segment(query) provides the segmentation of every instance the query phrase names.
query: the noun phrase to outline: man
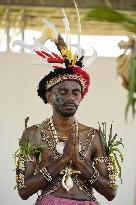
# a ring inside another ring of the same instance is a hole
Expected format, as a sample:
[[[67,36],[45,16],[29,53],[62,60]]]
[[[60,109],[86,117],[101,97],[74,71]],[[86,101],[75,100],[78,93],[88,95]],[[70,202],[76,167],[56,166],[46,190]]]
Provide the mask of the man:
[[[39,84],[38,93],[45,103],[51,104],[53,111],[53,116],[42,123],[42,129],[36,126],[33,126],[25,131],[20,142],[21,146],[26,146],[26,142],[34,140],[37,147],[42,145],[46,145],[42,152],[42,156],[40,161],[30,159],[25,163],[24,182],[24,186],[20,188],[18,185],[19,194],[22,199],[26,200],[32,195],[42,189],[42,196],[37,203],[39,205],[48,204],[53,205],[56,200],[56,204],[64,204],[65,200],[69,204],[91,204],[97,204],[92,192],[92,188],[96,189],[101,194],[109,201],[115,198],[116,193],[116,189],[111,187],[107,166],[104,160],[101,162],[96,164],[94,169],[93,163],[94,159],[105,158],[103,151],[101,140],[97,131],[93,129],[77,122],[76,121],[74,116],[81,101],[83,96],[83,88],[78,80],[71,79],[63,80],[60,82],[47,89],[47,86],[57,75],[61,73],[61,76],[68,72],[70,74],[74,73],[73,68],[57,68],[53,71],[43,78]],[[73,186],[70,190],[66,190],[66,179],[69,175],[72,180]],[[61,185],[52,191],[52,188],[56,182],[60,180],[60,176],[63,177]],[[82,151],[87,140],[91,140],[90,144],[85,146],[86,152],[85,157],[82,156]],[[55,143],[55,147],[53,148],[48,144],[48,140],[42,139],[47,137],[44,136],[47,135],[53,147]],[[51,149],[57,150],[59,157],[57,158]],[[74,170],[70,175],[66,170]],[[48,193],[52,192],[53,193],[45,195],[46,191]],[[64,175],[67,172],[67,175],[64,180]],[[64,170],[63,174],[60,174],[62,170]],[[61,141],[64,147],[61,147]],[[79,185],[83,183],[83,187]],[[38,172],[36,170],[38,165]],[[56,142],[56,137],[58,138]]]
[[[38,197],[36,204],[39,205],[63,205],[86,205],[98,205],[92,191],[93,188],[105,197],[109,201],[113,200],[116,194],[116,186],[114,182],[114,178],[109,161],[104,151],[99,133],[98,131],[91,127],[88,127],[78,122],[75,118],[75,114],[81,101],[84,97],[88,90],[90,82],[90,78],[87,72],[82,69],[83,65],[83,57],[79,44],[77,47],[77,52],[73,55],[70,49],[66,44],[60,34],[55,31],[55,39],[53,40],[61,54],[61,57],[52,52],[48,53],[44,51],[34,50],[37,54],[47,60],[48,63],[60,63],[66,66],[53,66],[54,70],[47,75],[40,81],[38,89],[38,94],[45,104],[48,103],[52,106],[53,114],[51,118],[47,119],[39,125],[35,125],[25,130],[21,139],[18,157],[17,172],[17,185],[19,194],[22,199],[27,200],[32,195],[41,190],[41,196]],[[48,34],[54,31],[49,32],[49,29],[52,29],[52,24],[48,30]],[[42,42],[44,39],[42,35]]]

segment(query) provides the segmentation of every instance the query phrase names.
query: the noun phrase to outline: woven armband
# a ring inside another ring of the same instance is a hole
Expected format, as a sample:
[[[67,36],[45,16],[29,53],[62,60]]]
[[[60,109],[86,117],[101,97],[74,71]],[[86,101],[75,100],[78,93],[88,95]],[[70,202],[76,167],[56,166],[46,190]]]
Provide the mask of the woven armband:
[[[114,172],[113,169],[112,165],[109,159],[107,158],[109,157],[102,157],[104,156],[100,157],[94,158],[94,164],[105,163],[106,163],[107,167],[108,174],[109,176],[109,180],[111,184],[111,186],[110,187],[114,189],[118,188],[117,187],[116,182],[116,177]]]
[[[100,157],[94,158],[94,164],[105,163],[107,164],[109,160],[108,161],[108,157],[104,157],[102,156]]]
[[[17,163],[16,174],[16,180],[18,189],[26,188],[25,184],[24,186],[24,182],[25,168],[25,159],[23,156],[19,158]]]
[[[40,171],[40,172],[47,181],[52,181],[52,177],[46,168],[47,167],[43,167]]]

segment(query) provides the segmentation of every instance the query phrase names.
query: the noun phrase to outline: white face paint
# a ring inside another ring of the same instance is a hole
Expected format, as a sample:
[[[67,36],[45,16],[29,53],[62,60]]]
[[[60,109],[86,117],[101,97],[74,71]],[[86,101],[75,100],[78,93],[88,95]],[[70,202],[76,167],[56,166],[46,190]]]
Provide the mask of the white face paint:
[[[67,117],[73,116],[75,114],[78,107],[80,103],[82,98],[81,94],[81,87],[79,83],[75,81],[70,80],[66,80],[54,86],[51,91],[52,97],[51,96],[52,100],[53,109],[57,112],[61,114],[62,116]]]

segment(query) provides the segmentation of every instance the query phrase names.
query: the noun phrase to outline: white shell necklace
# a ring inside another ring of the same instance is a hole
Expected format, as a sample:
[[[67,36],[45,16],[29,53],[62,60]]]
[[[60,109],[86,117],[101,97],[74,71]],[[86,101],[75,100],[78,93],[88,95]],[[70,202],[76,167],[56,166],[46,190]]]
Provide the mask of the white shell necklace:
[[[56,151],[61,155],[63,155],[64,145],[65,147],[65,142],[60,141],[60,137],[58,137],[57,131],[56,131],[54,123],[53,117],[54,116],[50,117],[48,122],[49,126],[49,131],[51,136],[55,142],[54,144],[56,148]],[[60,174],[64,174],[62,180],[62,184],[63,188],[67,190],[68,191],[73,188],[73,181],[71,176],[73,172],[72,168],[71,167],[71,163],[70,166],[66,166],[60,173]],[[79,132],[78,123],[76,120],[74,123],[76,130],[76,137],[80,136],[79,135]],[[81,143],[79,143],[79,151],[81,151]]]
[[[49,130],[51,135],[55,141],[56,149],[58,153],[62,155],[63,153],[64,148],[65,144],[65,142],[61,141],[60,142],[60,137],[59,137],[55,128],[53,117],[50,117],[49,119],[49,123],[50,129]],[[76,120],[74,124],[75,124],[76,130],[76,136],[78,136],[79,129],[78,128],[78,121]],[[81,146],[79,143],[79,152],[81,150]]]

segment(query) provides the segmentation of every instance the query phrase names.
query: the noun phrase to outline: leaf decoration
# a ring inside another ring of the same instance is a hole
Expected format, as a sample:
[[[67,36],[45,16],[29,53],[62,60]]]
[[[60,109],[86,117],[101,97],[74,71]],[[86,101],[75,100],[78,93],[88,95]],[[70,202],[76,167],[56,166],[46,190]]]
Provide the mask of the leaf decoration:
[[[113,172],[115,175],[116,176],[120,178],[122,184],[122,175],[121,164],[123,161],[123,155],[120,149],[120,145],[121,146],[125,147],[124,146],[122,142],[122,139],[117,139],[117,134],[114,134],[113,136],[113,130],[112,123],[110,127],[110,131],[109,135],[107,135],[106,130],[106,124],[107,123],[103,122],[101,127],[99,123],[99,131],[101,139],[102,145],[103,146],[104,146],[105,153],[106,155],[109,159],[112,165]]]
[[[131,56],[130,67],[129,72],[130,80],[129,87],[128,92],[129,90],[128,96],[128,100],[125,111],[125,118],[127,119],[128,112],[130,107],[132,108],[132,111],[133,119],[136,112],[135,107],[136,98],[134,98],[134,94],[136,90],[136,58],[132,57]]]
[[[32,159],[34,156],[36,159],[37,160],[41,160],[42,153],[45,147],[45,145],[40,145],[38,146],[36,145],[34,140],[30,141],[32,142],[28,141],[27,142],[25,145],[20,144],[20,145],[16,152],[14,153],[13,158],[15,159],[15,163],[17,163],[18,159],[22,157],[25,157],[26,161],[28,161]]]
[[[114,23],[118,24],[122,26],[127,30],[130,32],[131,32],[135,33],[136,31],[136,17],[133,16],[133,17],[126,14],[127,13],[120,12],[111,8],[105,7],[97,7],[99,8],[92,9],[87,12],[84,18],[84,20],[95,20],[103,22],[108,21],[106,22]]]

